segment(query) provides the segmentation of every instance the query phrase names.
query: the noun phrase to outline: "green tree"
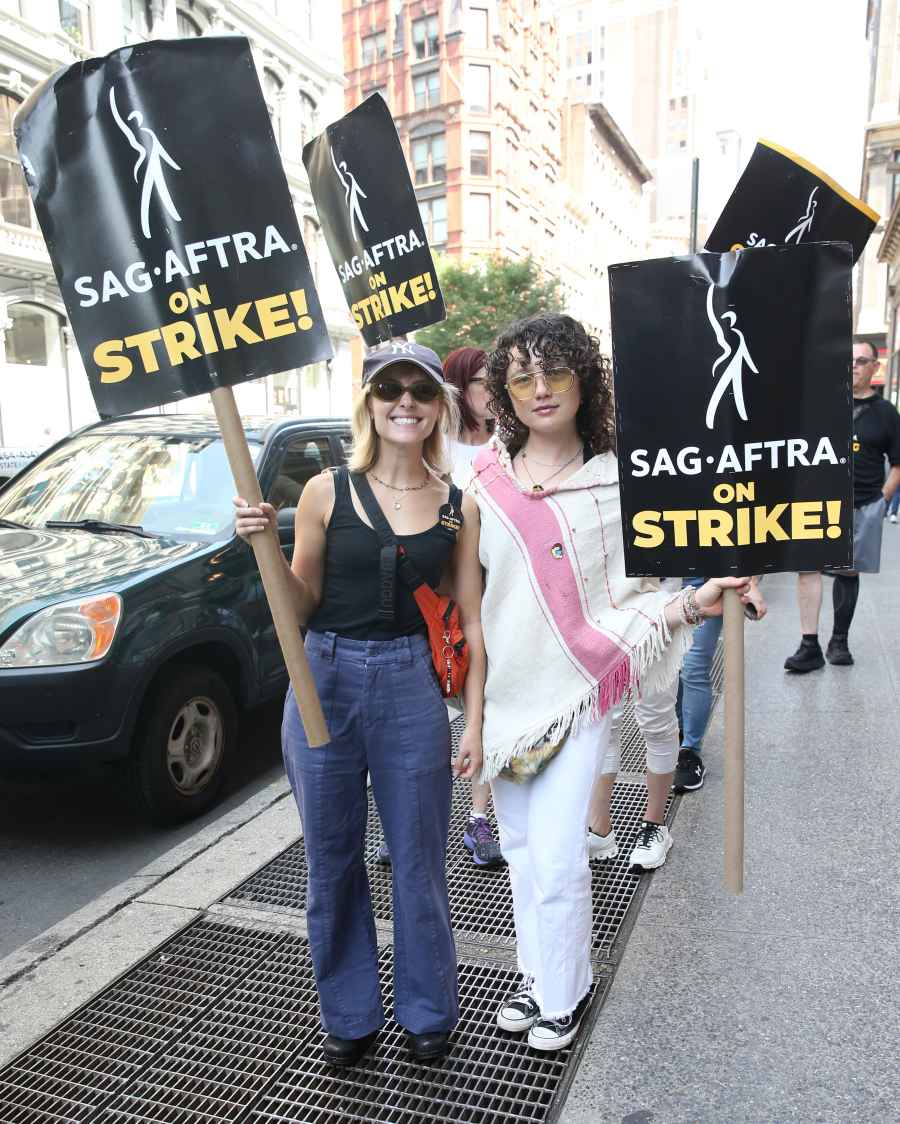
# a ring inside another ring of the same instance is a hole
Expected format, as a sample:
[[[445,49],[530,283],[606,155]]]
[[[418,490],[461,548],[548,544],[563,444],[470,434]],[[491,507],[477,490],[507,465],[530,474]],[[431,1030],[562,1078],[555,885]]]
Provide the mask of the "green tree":
[[[442,359],[456,347],[471,346],[489,349],[498,333],[514,320],[542,311],[561,311],[561,300],[558,280],[544,276],[539,265],[530,256],[524,260],[512,259],[498,255],[485,260],[464,262],[443,258],[437,261],[437,271],[447,310],[447,320],[416,332],[416,341],[435,350]]]

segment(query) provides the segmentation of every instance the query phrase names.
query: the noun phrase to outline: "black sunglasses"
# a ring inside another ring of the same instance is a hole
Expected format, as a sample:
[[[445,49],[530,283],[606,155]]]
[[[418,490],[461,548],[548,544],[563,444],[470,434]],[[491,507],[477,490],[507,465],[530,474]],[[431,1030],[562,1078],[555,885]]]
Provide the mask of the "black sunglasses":
[[[371,392],[374,397],[386,402],[393,402],[399,400],[407,389],[415,401],[422,403],[429,403],[434,401],[440,393],[440,387],[432,380],[422,380],[406,386],[394,378],[380,378],[373,382]]]

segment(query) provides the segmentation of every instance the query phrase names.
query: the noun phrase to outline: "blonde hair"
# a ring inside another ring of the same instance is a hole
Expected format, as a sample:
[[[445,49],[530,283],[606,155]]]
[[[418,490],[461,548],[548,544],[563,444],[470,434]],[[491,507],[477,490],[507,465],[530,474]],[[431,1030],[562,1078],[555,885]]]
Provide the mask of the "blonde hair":
[[[423,460],[428,468],[439,476],[449,475],[451,468],[448,452],[448,439],[459,432],[459,408],[457,402],[458,388],[443,382],[439,387],[439,413],[432,431],[424,441],[422,451]],[[354,404],[351,416],[351,425],[353,442],[347,465],[351,472],[366,472],[376,464],[379,451],[379,440],[368,405],[372,382],[364,385]]]

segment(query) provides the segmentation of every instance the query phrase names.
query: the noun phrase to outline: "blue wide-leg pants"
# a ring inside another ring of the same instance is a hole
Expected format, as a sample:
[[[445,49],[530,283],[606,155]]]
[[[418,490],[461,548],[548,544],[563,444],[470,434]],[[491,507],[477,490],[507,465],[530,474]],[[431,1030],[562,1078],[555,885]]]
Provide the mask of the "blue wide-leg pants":
[[[378,951],[364,851],[367,810],[366,774],[371,774],[372,788],[392,858],[394,933],[394,1014],[399,1023],[413,1033],[451,1031],[458,1019],[456,954],[451,929],[445,870],[451,799],[451,744],[447,712],[434,674],[427,642],[421,635],[388,641],[352,641],[327,633],[307,633],[306,650],[329,730],[330,743],[316,749],[308,746],[292,690],[286,699],[282,735],[285,764],[300,813],[309,868],[307,921],[323,1028],[340,1038],[358,1038],[376,1030],[385,1022],[378,977]]]

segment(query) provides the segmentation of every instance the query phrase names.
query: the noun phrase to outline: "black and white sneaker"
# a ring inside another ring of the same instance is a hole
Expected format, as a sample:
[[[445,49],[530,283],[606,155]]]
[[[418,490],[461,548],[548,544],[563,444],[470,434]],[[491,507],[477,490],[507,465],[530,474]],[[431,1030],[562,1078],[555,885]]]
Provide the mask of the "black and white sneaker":
[[[635,847],[630,856],[629,865],[647,870],[657,869],[665,863],[667,855],[673,844],[672,838],[666,825],[659,824],[648,821],[644,821],[638,835]]]
[[[547,1052],[561,1049],[569,1045],[575,1038],[589,1003],[590,995],[585,995],[573,1011],[557,1018],[538,1018],[528,1033],[528,1045],[534,1049]]]
[[[703,786],[706,772],[706,768],[702,761],[701,756],[694,750],[688,747],[682,747],[679,753],[676,769],[674,774],[672,788],[677,793],[697,790]]]
[[[522,1033],[529,1030],[537,1021],[540,1017],[540,1009],[531,992],[532,982],[531,977],[526,977],[521,988],[506,998],[501,1005],[497,1013],[497,1025],[502,1029],[511,1033]]]

